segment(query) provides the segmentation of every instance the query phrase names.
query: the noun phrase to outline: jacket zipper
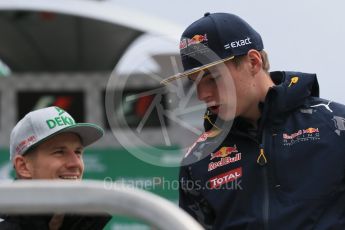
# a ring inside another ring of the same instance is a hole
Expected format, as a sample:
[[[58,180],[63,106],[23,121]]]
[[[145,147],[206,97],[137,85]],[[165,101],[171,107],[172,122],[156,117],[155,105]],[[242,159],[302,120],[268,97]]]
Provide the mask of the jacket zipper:
[[[263,174],[264,192],[263,209],[263,217],[264,229],[268,230],[269,224],[268,226],[269,218],[269,195],[268,182],[267,169],[265,166],[263,169]]]
[[[263,204],[262,208],[263,216],[262,214],[264,229],[267,230],[269,229],[269,193],[268,180],[268,176],[266,164],[268,163],[265,153],[264,142],[265,144],[265,130],[262,130],[261,145],[257,139],[254,139],[247,135],[239,133],[238,134],[248,138],[259,144],[259,155],[257,159],[257,163],[261,166],[263,179]]]
[[[263,219],[264,229],[267,230],[269,229],[269,204],[269,193],[268,180],[268,176],[266,164],[267,164],[267,159],[265,155],[264,147],[265,143],[265,131],[263,130],[262,138],[262,142],[260,145],[260,152],[259,156],[256,162],[262,166],[263,182],[263,205],[262,209],[263,215]]]

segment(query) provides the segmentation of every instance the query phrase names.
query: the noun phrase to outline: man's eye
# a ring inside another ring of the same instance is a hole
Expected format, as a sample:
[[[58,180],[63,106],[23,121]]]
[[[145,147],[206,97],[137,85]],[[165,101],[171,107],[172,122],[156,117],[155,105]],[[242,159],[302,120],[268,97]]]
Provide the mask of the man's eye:
[[[59,154],[63,154],[63,150],[57,150],[52,153],[58,155]]]
[[[218,80],[220,76],[221,75],[209,75],[206,80],[206,81],[210,82],[214,82]]]

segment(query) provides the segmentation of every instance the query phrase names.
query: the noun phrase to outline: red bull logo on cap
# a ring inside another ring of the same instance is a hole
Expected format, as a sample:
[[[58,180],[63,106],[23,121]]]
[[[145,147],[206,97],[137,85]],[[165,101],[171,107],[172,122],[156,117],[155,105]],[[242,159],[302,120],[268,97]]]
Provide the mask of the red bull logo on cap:
[[[207,36],[207,34],[203,34],[205,35],[194,35],[191,39],[187,38],[185,38],[181,39],[179,48],[181,49],[179,50],[183,49],[187,48],[187,47],[192,45],[197,44],[208,41]]]
[[[202,42],[207,41],[207,35],[205,34],[203,35],[195,35],[190,39],[188,41],[188,45],[197,44]]]

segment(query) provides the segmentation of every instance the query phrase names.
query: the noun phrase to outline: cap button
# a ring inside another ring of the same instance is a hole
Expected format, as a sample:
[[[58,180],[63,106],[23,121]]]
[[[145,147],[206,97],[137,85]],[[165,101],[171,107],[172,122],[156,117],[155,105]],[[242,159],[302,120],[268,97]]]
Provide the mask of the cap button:
[[[206,12],[204,15],[204,17],[206,17],[210,15],[210,12]]]

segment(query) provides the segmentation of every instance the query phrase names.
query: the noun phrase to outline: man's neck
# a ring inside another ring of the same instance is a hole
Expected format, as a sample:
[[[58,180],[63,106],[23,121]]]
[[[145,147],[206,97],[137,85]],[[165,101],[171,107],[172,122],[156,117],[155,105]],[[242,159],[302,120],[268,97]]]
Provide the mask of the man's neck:
[[[268,92],[271,87],[275,86],[268,72],[263,72],[255,79],[258,79],[257,83],[258,89],[257,101],[254,101],[247,111],[246,114],[243,114],[242,117],[246,118],[250,124],[251,123],[254,127],[257,127],[258,120],[260,119],[261,115],[261,111],[259,107],[259,103],[264,103]]]

